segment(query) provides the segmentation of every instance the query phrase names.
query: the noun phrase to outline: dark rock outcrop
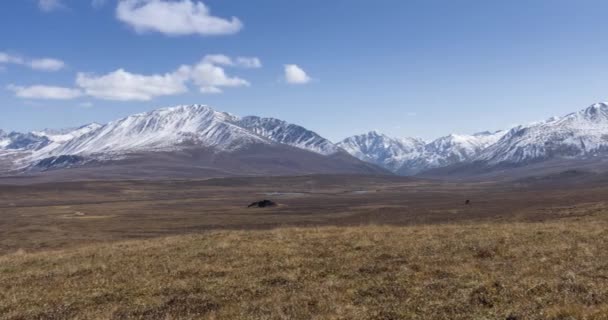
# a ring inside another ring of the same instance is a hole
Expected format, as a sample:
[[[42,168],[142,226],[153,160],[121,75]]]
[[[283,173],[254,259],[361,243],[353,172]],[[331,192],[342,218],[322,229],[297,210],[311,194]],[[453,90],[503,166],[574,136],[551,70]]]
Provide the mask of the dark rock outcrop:
[[[257,208],[276,207],[277,205],[278,204],[274,202],[269,200],[261,200],[263,201],[254,202],[249,205],[248,208],[256,207]]]

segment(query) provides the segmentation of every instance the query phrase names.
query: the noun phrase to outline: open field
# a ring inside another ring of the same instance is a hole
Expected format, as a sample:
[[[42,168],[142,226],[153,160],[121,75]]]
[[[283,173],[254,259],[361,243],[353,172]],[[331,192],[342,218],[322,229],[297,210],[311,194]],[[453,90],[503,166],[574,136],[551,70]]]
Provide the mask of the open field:
[[[392,227],[386,226],[299,228],[250,231],[215,231],[198,235],[182,236],[104,244],[51,252],[10,254],[0,257],[0,319],[608,319],[608,224],[604,215],[552,222],[479,224]]]
[[[608,188],[601,183],[563,184],[547,182],[498,184],[494,183],[447,183],[395,177],[329,176],[215,179],[196,181],[119,181],[0,185],[0,319],[608,319]],[[279,202],[279,208],[246,209],[250,202],[267,198]]]
[[[300,177],[236,178],[191,181],[120,181],[51,183],[27,185],[0,185],[0,254],[21,250],[30,251],[65,248],[90,243],[196,233],[216,229],[264,229],[289,226],[359,225],[378,224],[406,225],[466,222],[543,221],[575,215],[587,215],[603,209],[608,200],[608,188],[604,184],[571,186],[476,183],[446,183],[395,177],[337,176],[304,176]],[[281,206],[271,209],[245,209],[250,202],[268,198],[277,201]],[[463,205],[466,199],[472,200],[470,206]]]

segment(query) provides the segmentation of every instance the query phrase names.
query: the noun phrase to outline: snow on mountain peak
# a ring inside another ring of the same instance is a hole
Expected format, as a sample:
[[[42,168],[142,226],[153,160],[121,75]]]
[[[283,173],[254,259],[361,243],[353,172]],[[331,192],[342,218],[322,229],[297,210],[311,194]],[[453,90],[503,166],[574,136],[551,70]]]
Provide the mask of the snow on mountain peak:
[[[589,120],[596,121],[600,121],[608,119],[608,105],[605,103],[596,103],[583,110],[579,111],[578,114],[583,117]]]
[[[540,161],[555,158],[562,158],[589,157],[608,150],[608,103],[597,103],[581,110],[561,117],[551,118],[545,121],[516,127],[511,129],[502,139],[479,155],[479,160],[486,161],[490,164],[506,163],[515,164],[522,164],[535,161]]]
[[[377,164],[391,170],[396,171],[402,166],[404,162],[416,157],[423,152],[424,143],[422,140],[414,138],[392,138],[379,132],[374,130],[367,133],[350,137],[337,144],[352,155],[362,160]]]
[[[102,127],[102,125],[97,123],[91,123],[86,125],[75,128],[63,129],[46,129],[39,131],[35,131],[31,133],[41,137],[46,137],[51,141],[60,143],[68,141],[98,129]]]
[[[63,156],[74,156],[105,159],[120,158],[130,153],[179,150],[186,148],[210,148],[215,151],[232,151],[254,144],[284,144],[325,155],[329,155],[341,151],[339,147],[315,133],[302,127],[281,120],[270,118],[249,117],[241,118],[233,114],[218,111],[206,105],[196,104],[168,107],[131,115],[108,123],[104,125],[92,124],[73,129],[57,130],[48,129],[25,134],[15,134],[14,138],[0,136],[0,150],[9,148],[20,152],[22,164],[33,163],[49,158]]]
[[[223,150],[229,150],[234,148],[240,143],[252,142],[265,143],[263,139],[232,123],[239,118],[227,113],[219,112],[205,105],[182,105],[173,107],[157,109],[152,111],[135,114],[109,123],[89,134],[70,141],[53,152],[53,155],[67,154],[88,155],[107,153],[111,154],[144,151],[169,151],[185,146],[216,147]]]
[[[77,128],[60,130],[47,129],[29,133],[5,132],[0,130],[0,158],[18,159],[24,164],[31,164],[47,158],[65,156],[113,158],[132,153],[154,151],[170,151],[193,147],[211,148],[216,151],[231,151],[254,144],[283,144],[329,156],[343,150],[362,160],[376,164],[400,174],[414,174],[430,169],[464,163],[478,162],[488,166],[506,163],[518,165],[555,158],[579,159],[608,153],[608,103],[596,103],[582,110],[559,117],[553,117],[543,121],[514,127],[509,130],[492,132],[484,131],[470,135],[452,134],[428,142],[415,138],[392,138],[376,130],[347,138],[336,144],[305,128],[278,119],[253,116],[240,117],[199,104],[174,106],[136,114],[101,125],[94,123]]]
[[[372,130],[372,132],[347,138],[338,145],[359,159],[377,164],[395,172],[408,175],[429,169],[448,165],[469,160],[475,157],[481,150],[494,143],[504,135],[505,131],[487,132],[481,132],[473,135],[451,134],[426,143],[422,140],[413,138],[392,138]]]
[[[248,116],[236,121],[237,124],[261,136],[269,139],[275,142],[281,143],[308,150],[325,155],[335,154],[341,149],[328,140],[320,136],[314,132],[297,125],[288,123],[282,120],[271,118],[263,118],[255,116]]]

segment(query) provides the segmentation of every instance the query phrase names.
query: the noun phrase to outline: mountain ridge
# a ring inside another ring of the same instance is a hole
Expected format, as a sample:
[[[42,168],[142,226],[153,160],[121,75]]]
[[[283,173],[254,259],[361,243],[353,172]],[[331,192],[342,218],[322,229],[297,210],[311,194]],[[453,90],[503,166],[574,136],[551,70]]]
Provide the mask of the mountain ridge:
[[[608,103],[596,103],[584,109],[561,116],[493,132],[485,131],[472,134],[450,134],[431,141],[408,137],[396,138],[374,131],[350,137],[335,143],[304,127],[275,118],[252,116],[241,117],[200,104],[174,106],[135,114],[103,124],[93,123],[71,129],[47,129],[25,133],[0,131],[0,171],[7,172],[43,171],[104,164],[109,161],[119,161],[137,154],[173,153],[185,155],[184,150],[195,149],[204,150],[204,157],[197,151],[192,152],[211,166],[220,164],[212,161],[218,152],[261,161],[254,171],[270,173],[267,168],[283,166],[283,172],[289,172],[284,164],[289,162],[294,172],[315,172],[314,168],[307,168],[305,163],[298,163],[297,158],[286,154],[283,159],[280,152],[298,154],[301,159],[308,159],[318,167],[327,169],[340,167],[323,161],[341,160],[346,168],[360,168],[365,172],[385,173],[390,172],[402,175],[424,175],[426,171],[451,175],[466,172],[473,174],[486,173],[496,170],[508,170],[545,161],[575,165],[576,161],[599,159],[608,154]],[[254,155],[255,151],[271,153],[275,158]],[[355,159],[383,168],[387,171],[357,163]],[[183,159],[178,161],[194,167],[198,164]],[[244,162],[234,161],[235,166],[248,167]],[[307,156],[296,149],[320,156]],[[227,172],[234,168],[222,168]]]
[[[608,154],[608,103],[603,102],[594,104],[584,109],[558,117],[551,117],[544,121],[516,126],[508,130],[501,130],[494,132],[482,132],[471,135],[452,134],[436,139],[425,144],[422,153],[418,150],[410,153],[395,154],[393,158],[378,160],[378,156],[393,150],[389,147],[373,151],[363,148],[353,148],[350,144],[353,138],[366,135],[359,135],[347,138],[337,144],[350,146],[346,150],[360,159],[374,163],[401,175],[418,175],[426,171],[449,167],[464,168],[469,163],[486,170],[512,168],[538,162],[556,159],[570,160],[583,159]],[[397,167],[385,165],[405,158],[409,159]],[[394,142],[398,140],[384,135],[381,140],[390,140]],[[365,144],[373,144],[377,142],[369,141]],[[438,170],[445,172],[449,170]]]
[[[208,172],[214,175],[223,173],[248,175],[252,172],[273,175],[275,171],[283,174],[330,173],[336,172],[355,173],[392,174],[384,169],[360,161],[318,134],[303,127],[277,119],[252,116],[242,117],[219,111],[205,105],[181,105],[139,113],[109,122],[103,125],[91,124],[67,130],[45,130],[13,135],[0,133],[0,168],[12,167],[11,173],[42,172],[59,169],[88,168],[113,165],[126,164],[136,169],[138,164],[127,160],[139,157],[139,166],[152,165],[161,170],[179,172],[180,176],[189,172]],[[159,161],[152,158],[164,159],[175,163]],[[154,170],[145,170],[150,174]]]

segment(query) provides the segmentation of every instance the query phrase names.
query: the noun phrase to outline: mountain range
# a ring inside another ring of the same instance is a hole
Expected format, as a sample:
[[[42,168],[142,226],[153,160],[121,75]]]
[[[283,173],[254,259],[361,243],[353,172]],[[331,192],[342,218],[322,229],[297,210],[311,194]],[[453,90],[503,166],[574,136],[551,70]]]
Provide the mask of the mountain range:
[[[592,162],[604,163],[603,155],[608,155],[608,105],[604,103],[596,103],[582,110],[559,117],[552,117],[545,121],[516,126],[510,129],[493,132],[483,132],[470,135],[461,135],[453,134],[428,142],[410,138],[392,138],[377,132],[373,132],[348,138],[337,144],[359,159],[379,165],[396,173],[406,175],[426,175],[433,173],[440,176],[453,173],[466,174],[485,172],[500,171],[531,166],[541,167],[542,163],[567,163],[567,166],[576,166],[576,161],[588,163]]]
[[[470,135],[452,134],[430,141],[407,137],[394,138],[375,131],[350,137],[336,144],[306,128],[277,119],[252,116],[240,117],[202,105],[185,105],[159,109],[126,117],[103,125],[94,123],[75,128],[56,130],[48,129],[26,133],[0,131],[0,172],[6,176],[41,174],[51,172],[76,178],[126,177],[208,177],[238,175],[279,175],[325,173],[388,174],[434,176],[462,176],[532,167],[537,168],[546,164],[565,163],[571,167],[581,163],[603,163],[603,156],[608,154],[608,104],[598,103],[587,108],[564,116],[493,132],[482,132]]]
[[[44,130],[27,133],[10,133],[0,132],[0,169],[7,175],[19,175],[61,171],[66,175],[93,178],[112,176],[129,177],[205,177],[240,175],[276,175],[326,173],[389,174],[387,170],[357,159],[326,139],[305,128],[276,119],[250,116],[243,118],[202,105],[183,105],[136,114],[102,125],[95,123],[72,129],[58,130]]]

